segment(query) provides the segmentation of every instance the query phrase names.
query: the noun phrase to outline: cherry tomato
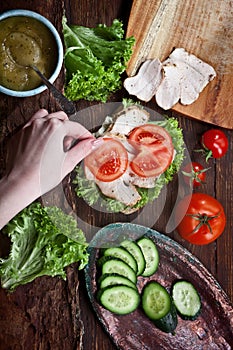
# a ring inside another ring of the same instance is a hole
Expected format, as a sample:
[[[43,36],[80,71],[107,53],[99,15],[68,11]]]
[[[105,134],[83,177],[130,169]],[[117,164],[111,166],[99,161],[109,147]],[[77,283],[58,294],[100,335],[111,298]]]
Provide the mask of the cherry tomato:
[[[204,183],[205,181],[206,175],[206,171],[211,168],[204,168],[200,163],[196,162],[190,162],[183,168],[182,172],[184,176],[184,179],[186,183],[192,185],[193,187],[197,187]]]
[[[138,150],[138,154],[135,157],[130,164],[131,168],[138,176],[143,177],[155,177],[159,175],[165,171],[169,166],[171,164],[174,150],[171,137],[167,131],[163,128],[154,124],[144,124],[144,125],[134,128],[130,133],[128,137],[130,142],[132,146]]]
[[[154,124],[145,124],[140,126],[133,129],[130,133],[128,137],[130,142],[135,148],[140,149],[145,146],[152,148],[155,150],[161,148],[165,147],[169,149],[173,149],[173,146],[171,137],[167,131],[163,128]]]
[[[127,152],[125,148],[121,142],[115,139],[109,138],[105,138],[105,143],[85,158],[84,164],[88,167],[98,180],[105,182],[109,182],[114,180],[120,177],[126,171],[128,164],[128,156]]]
[[[212,242],[218,238],[223,232],[226,223],[226,219],[223,207],[216,199],[209,195],[201,193],[194,193],[183,198],[178,204],[176,208],[176,220],[179,220],[181,213],[185,213],[184,217],[181,220],[177,227],[177,230],[181,237],[182,237],[189,242],[198,245],[203,245],[208,244]],[[187,203],[189,204],[187,209]]]
[[[220,158],[224,156],[228,149],[228,140],[225,134],[221,130],[215,129],[211,129],[203,133],[201,138],[201,142],[203,146],[203,148],[207,151],[206,156],[206,160],[207,160],[211,157],[216,158]]]

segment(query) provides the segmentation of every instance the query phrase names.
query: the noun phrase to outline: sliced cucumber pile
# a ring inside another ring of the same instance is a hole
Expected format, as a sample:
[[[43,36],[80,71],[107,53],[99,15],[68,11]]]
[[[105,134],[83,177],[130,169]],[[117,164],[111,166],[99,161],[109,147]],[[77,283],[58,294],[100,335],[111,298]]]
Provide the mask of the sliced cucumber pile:
[[[113,247],[101,250],[101,255],[97,261],[97,265],[100,276],[98,282],[97,298],[99,302],[103,307],[112,312],[119,315],[124,315],[135,311],[141,303],[142,310],[149,319],[161,330],[168,333],[174,333],[176,327],[178,322],[177,314],[184,319],[195,320],[200,313],[201,307],[201,299],[195,287],[189,281],[178,281],[172,286],[171,294],[159,283],[155,281],[150,281],[146,283],[140,296],[137,286],[137,277],[142,276],[145,280],[156,273],[159,265],[159,252],[153,240],[145,236],[136,241],[124,240],[119,247]]]
[[[123,241],[119,247],[114,247],[108,248],[102,251],[102,256],[98,259],[97,263],[100,273],[100,277],[98,280],[98,299],[102,306],[114,313],[122,315],[133,311],[138,307],[140,299],[137,287],[137,276],[143,276],[145,270],[147,276],[154,274],[159,264],[159,257],[157,248],[152,240],[148,238],[144,238],[136,242],[128,240]]]

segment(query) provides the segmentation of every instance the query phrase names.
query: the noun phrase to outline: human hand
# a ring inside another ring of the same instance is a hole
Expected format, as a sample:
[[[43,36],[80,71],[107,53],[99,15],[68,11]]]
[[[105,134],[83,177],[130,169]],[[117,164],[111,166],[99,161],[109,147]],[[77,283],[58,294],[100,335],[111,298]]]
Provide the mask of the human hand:
[[[9,142],[7,152],[7,176],[21,184],[24,188],[25,195],[28,190],[34,193],[35,198],[47,192],[57,185],[81,160],[91,152],[95,145],[95,139],[93,135],[81,125],[75,122],[70,121],[64,112],[58,112],[50,114],[45,110],[39,110],[29,121]],[[75,146],[71,147],[73,140],[78,141]]]
[[[37,112],[22,129],[18,132],[10,139],[7,149],[7,164],[5,176],[0,181],[0,228],[2,227],[20,211],[40,196],[44,194],[59,184],[64,177],[84,158],[103,141],[99,139],[97,141],[92,134],[81,125],[75,122],[69,121],[67,115],[63,112],[58,112],[50,114],[45,110],[42,109]]]

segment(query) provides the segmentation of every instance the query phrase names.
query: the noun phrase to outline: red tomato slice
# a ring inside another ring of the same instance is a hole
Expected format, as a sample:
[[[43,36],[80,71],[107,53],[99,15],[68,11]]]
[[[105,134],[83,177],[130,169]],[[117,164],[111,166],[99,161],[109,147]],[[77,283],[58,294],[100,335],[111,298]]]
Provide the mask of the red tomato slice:
[[[104,138],[105,142],[97,149],[85,158],[85,166],[87,166],[97,179],[104,182],[109,182],[114,180],[120,177],[126,171],[128,164],[128,156],[127,152],[122,143],[115,139],[109,138]]]
[[[167,131],[163,128],[154,124],[145,124],[135,128],[130,132],[129,137],[129,141],[135,148],[139,150],[138,154],[133,160],[130,165],[132,170],[140,177],[155,177],[161,174],[168,168],[171,163],[173,155],[174,149],[171,137]]]
[[[173,146],[171,137],[167,131],[163,128],[154,124],[145,124],[140,126],[133,129],[130,133],[128,137],[129,137],[129,141],[135,148],[140,149],[145,146],[148,147],[152,148],[155,150],[161,148],[166,147],[173,150]]]
[[[157,150],[159,151],[153,152],[147,149],[145,149],[138,153],[138,155],[134,158],[130,164],[131,169],[139,176],[142,177],[154,177],[158,176],[164,172],[169,166],[171,164],[172,158],[173,153],[169,151],[166,147],[164,147]]]

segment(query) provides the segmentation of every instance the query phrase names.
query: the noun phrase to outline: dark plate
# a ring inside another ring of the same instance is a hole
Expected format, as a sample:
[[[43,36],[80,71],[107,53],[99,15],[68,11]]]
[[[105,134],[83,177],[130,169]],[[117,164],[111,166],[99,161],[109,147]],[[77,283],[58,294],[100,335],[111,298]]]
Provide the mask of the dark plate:
[[[193,350],[232,349],[233,343],[233,308],[227,296],[218,283],[202,264],[187,250],[170,238],[151,229],[129,223],[118,223],[106,226],[97,233],[91,243],[89,263],[85,270],[86,282],[88,293],[93,307],[99,319],[107,332],[112,338],[114,342],[119,349],[137,350],[176,350],[188,349]],[[97,279],[96,260],[99,255],[99,248],[102,246],[118,244],[124,237],[130,237],[135,239],[145,234],[152,238],[158,248],[160,256],[160,264],[156,273],[150,279],[138,277],[138,288],[140,292],[142,288],[148,280],[155,280],[159,282],[169,290],[173,282],[177,279],[186,279],[193,283],[196,287],[201,297],[202,303],[202,311],[200,316],[194,321],[185,321],[178,317],[178,324],[175,335],[165,333],[157,329],[149,319],[147,319],[140,308],[128,315],[124,316],[115,315],[99,305],[96,299]]]

